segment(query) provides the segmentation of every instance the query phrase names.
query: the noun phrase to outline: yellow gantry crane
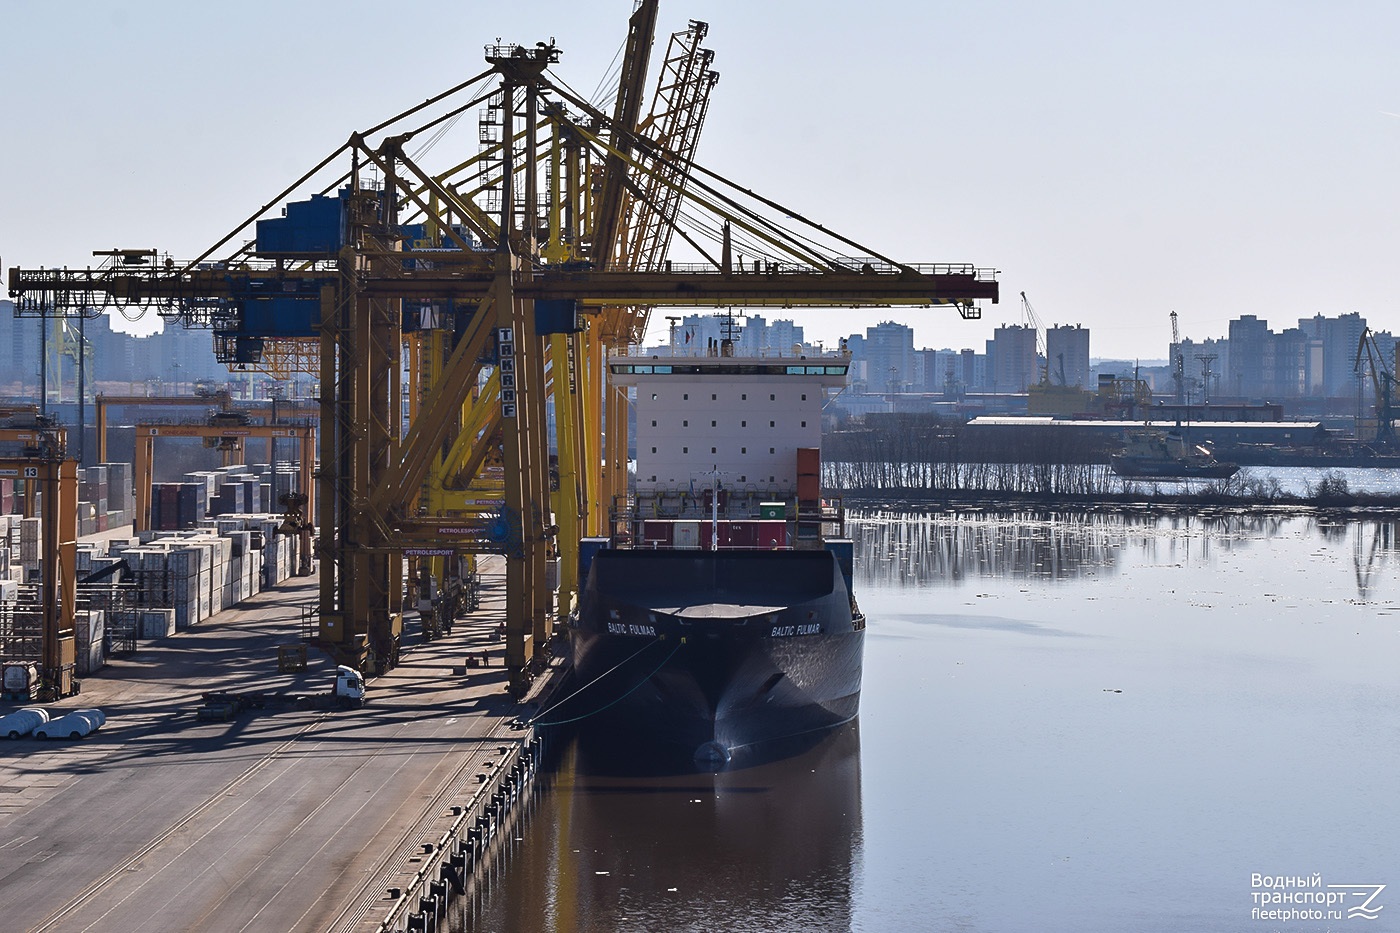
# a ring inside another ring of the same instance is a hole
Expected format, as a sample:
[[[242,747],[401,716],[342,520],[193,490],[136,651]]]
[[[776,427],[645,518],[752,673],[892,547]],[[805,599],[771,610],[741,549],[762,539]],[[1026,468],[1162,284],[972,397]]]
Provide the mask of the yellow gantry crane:
[[[75,620],[77,591],[76,554],[78,497],[77,462],[68,456],[66,431],[45,419],[37,418],[28,426],[0,428],[0,446],[20,445],[14,456],[0,456],[0,477],[18,481],[24,488],[24,515],[40,518],[40,576],[36,592],[24,594],[6,610],[0,625],[0,660],[25,660],[32,655],[29,644],[37,639],[39,667],[38,699],[45,702],[77,694]],[[43,507],[36,508],[40,494]]]
[[[610,512],[627,493],[627,399],[606,380],[606,359],[640,342],[651,307],[953,306],[965,317],[979,316],[977,301],[999,297],[994,274],[969,264],[914,265],[884,257],[702,167],[694,157],[716,79],[701,22],[671,36],[649,113],[641,116],[658,3],[643,0],[631,16],[618,93],[610,114],[601,111],[552,74],[561,53],[553,44],[487,46],[488,70],[350,139],[269,203],[275,204],[325,178],[310,201],[289,204],[285,224],[253,217],[192,262],[164,262],[141,251],[112,251],[105,266],[87,270],[11,270],[9,286],[18,314],[64,316],[112,303],[154,306],[173,321],[213,326],[223,359],[249,366],[276,346],[315,347],[321,402],[316,504],[320,586],[318,643],[341,661],[372,674],[396,664],[408,582],[448,587],[471,554],[501,553],[506,563],[506,651],[512,691],[523,692],[547,655],[545,645],[577,597],[578,539],[607,533]],[[412,147],[433,139],[470,111],[478,112],[478,152],[444,169],[430,171]],[[222,259],[211,258],[257,220],[258,239]],[[669,248],[679,225],[690,261],[673,261]]]

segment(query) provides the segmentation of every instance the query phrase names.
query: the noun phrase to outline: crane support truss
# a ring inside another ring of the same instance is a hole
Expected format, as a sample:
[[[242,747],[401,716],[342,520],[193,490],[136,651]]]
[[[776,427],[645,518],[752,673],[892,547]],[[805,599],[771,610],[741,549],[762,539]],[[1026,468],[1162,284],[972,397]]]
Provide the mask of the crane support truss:
[[[208,409],[215,406],[220,410],[226,411],[230,409],[232,401],[230,393],[225,388],[207,396],[149,396],[97,394],[95,399],[97,450],[97,463],[108,463],[108,410],[110,406],[194,407]]]
[[[578,538],[606,533],[609,507],[626,493],[626,398],[606,382],[604,360],[639,340],[650,307],[954,307],[965,319],[979,316],[978,302],[999,298],[994,272],[968,264],[899,263],[703,169],[693,158],[715,80],[700,23],[672,38],[649,118],[640,118],[657,3],[643,0],[631,20],[618,97],[611,115],[602,113],[549,76],[560,52],[551,45],[487,47],[488,72],[350,139],[297,183],[305,182],[344,157],[350,164],[325,191],[338,197],[342,231],[335,245],[297,251],[241,250],[221,261],[208,261],[238,230],[190,263],[159,262],[153,251],[113,251],[100,269],[10,270],[17,314],[69,315],[112,304],[152,307],[179,320],[221,320],[251,341],[314,341],[321,388],[316,550],[321,557],[319,641],[340,660],[372,673],[395,664],[402,621],[405,562],[489,551],[506,556],[506,647],[513,691],[526,687],[556,621],[575,604]],[[436,173],[406,153],[407,142],[473,107],[485,107],[478,153]],[[240,308],[275,293],[312,312],[258,332]],[[402,132],[406,119],[465,90],[472,101]],[[677,232],[700,261],[671,262],[666,251]],[[399,386],[405,345],[412,368],[407,420]],[[546,587],[548,564],[559,561],[559,597]],[[553,402],[554,433],[546,431],[546,407]]]

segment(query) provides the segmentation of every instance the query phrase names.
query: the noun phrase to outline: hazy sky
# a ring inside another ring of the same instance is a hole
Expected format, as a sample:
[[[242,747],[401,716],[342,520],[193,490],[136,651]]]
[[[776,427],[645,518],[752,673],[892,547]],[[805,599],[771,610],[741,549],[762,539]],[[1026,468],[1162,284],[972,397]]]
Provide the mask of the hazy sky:
[[[818,0],[663,0],[655,59],[688,18],[706,20],[720,75],[698,161],[902,262],[973,262],[1001,270],[1002,302],[971,323],[946,310],[795,311],[811,338],[833,339],[887,318],[911,323],[917,346],[981,348],[997,323],[1020,321],[1019,292],[1026,291],[1044,322],[1086,325],[1095,356],[1164,357],[1174,309],[1188,337],[1224,336],[1229,318],[1253,312],[1279,330],[1303,317],[1359,311],[1377,328],[1400,330],[1397,207],[1400,202],[1400,4],[1393,2],[1054,2],[822,2]],[[0,261],[9,266],[88,265],[92,249],[152,246],[186,259],[203,251],[350,135],[484,69],[482,44],[555,39],[565,54],[555,70],[579,91],[592,92],[622,43],[632,0],[383,3],[353,2],[4,2],[0,4],[0,179]],[[474,152],[474,127],[458,140]]]

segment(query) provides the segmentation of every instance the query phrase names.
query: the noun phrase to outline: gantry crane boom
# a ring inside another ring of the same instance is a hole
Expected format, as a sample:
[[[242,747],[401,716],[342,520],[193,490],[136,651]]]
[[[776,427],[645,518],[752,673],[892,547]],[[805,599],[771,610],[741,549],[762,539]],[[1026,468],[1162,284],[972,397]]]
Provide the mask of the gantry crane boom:
[[[1020,294],[1024,324],[1032,329],[1035,343],[1036,365],[1039,372],[1040,385],[1049,385],[1049,368],[1050,364],[1044,326],[1025,292],[1023,290]]]

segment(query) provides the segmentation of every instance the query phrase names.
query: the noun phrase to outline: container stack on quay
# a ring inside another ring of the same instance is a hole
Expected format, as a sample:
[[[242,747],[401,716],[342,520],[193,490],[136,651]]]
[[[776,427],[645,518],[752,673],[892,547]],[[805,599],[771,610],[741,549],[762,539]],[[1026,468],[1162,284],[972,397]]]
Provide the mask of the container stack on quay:
[[[0,514],[0,602],[11,601],[15,598],[14,585],[23,578],[24,573],[22,559],[24,549],[21,543],[23,535],[22,528],[23,519],[20,515]],[[37,558],[37,539],[35,539],[34,551]]]
[[[294,464],[279,462],[275,467],[271,464],[235,465],[212,471],[189,472],[180,482],[152,484],[150,528],[167,531],[197,527],[208,519],[219,516],[256,514],[272,511],[278,507],[277,496],[298,490],[299,474]]]
[[[78,675],[89,675],[101,669],[112,655],[135,649],[135,641],[169,637],[288,579],[298,565],[299,538],[276,533],[284,516],[270,512],[274,494],[296,490],[299,472],[293,464],[237,466],[186,475],[185,482],[153,486],[152,514],[172,517],[178,527],[166,529],[153,522],[152,529],[130,538],[81,539],[131,524],[134,510],[131,464],[105,464],[79,471],[79,537],[76,568],[79,581],[97,580],[81,586],[74,620]],[[17,604],[21,585],[38,581],[42,551],[41,520],[0,511],[0,604]],[[9,508],[22,507],[22,498],[8,482]]]
[[[80,609],[75,614],[75,632],[77,673],[81,676],[92,674],[104,667],[107,659],[106,636],[106,609]]]
[[[80,542],[78,554],[79,578],[125,561],[120,579],[135,586],[135,602],[140,611],[138,637],[146,639],[165,637],[188,628],[287,579],[297,565],[297,538],[276,533],[282,516],[271,514],[247,514],[205,519],[198,528],[170,532],[150,531],[133,538]]]
[[[132,523],[134,503],[132,492],[132,465],[127,463],[107,463],[78,470],[78,536],[84,536],[96,534]]]

